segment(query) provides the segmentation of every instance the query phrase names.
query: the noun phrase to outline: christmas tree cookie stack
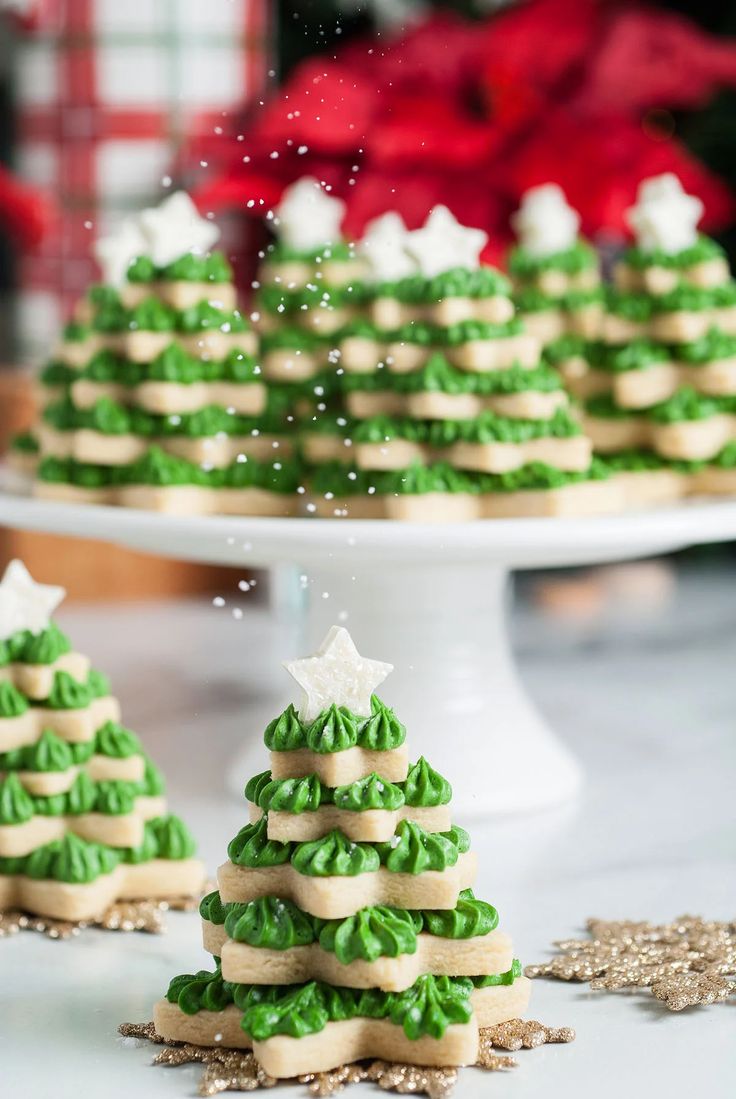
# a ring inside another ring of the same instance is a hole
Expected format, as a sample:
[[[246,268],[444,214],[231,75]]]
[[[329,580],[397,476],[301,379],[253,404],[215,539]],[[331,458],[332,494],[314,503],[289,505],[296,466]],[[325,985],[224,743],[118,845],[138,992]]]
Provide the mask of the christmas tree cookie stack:
[[[597,451],[616,467],[650,475],[636,478],[646,499],[675,497],[687,491],[731,493],[736,490],[736,288],[723,253],[718,244],[696,232],[703,206],[699,200],[684,193],[676,177],[668,174],[645,181],[628,216],[637,240],[617,264],[602,330],[602,344],[590,365],[590,388],[598,392],[586,401],[584,425]]]
[[[91,288],[65,333],[53,362],[41,373],[42,415],[36,431],[41,453],[36,486],[37,495],[76,502],[108,503],[184,513],[289,514],[296,509],[299,473],[290,451],[286,411],[277,396],[271,400],[255,357],[257,337],[237,308],[230,267],[222,253],[209,251],[219,234],[215,225],[199,216],[187,195],[179,191],[156,208],[124,221],[115,235],[97,243],[105,283]]]
[[[493,268],[480,266],[479,255],[486,241],[485,233],[459,225],[445,207],[436,207],[422,229],[408,233],[396,214],[388,214],[371,225],[360,249],[370,262],[373,281],[368,317],[343,330],[339,353],[344,405],[342,416],[317,417],[303,428],[303,454],[308,465],[314,506],[319,514],[428,520],[456,520],[515,515],[550,515],[607,510],[617,505],[600,469],[591,465],[591,446],[569,409],[569,400],[558,374],[540,361],[540,345],[516,317],[507,279]]]
[[[49,616],[64,596],[63,589],[34,583],[20,561],[10,563],[0,584],[0,910],[21,909],[37,915],[72,921],[95,920],[116,900],[163,899],[198,895],[204,880],[203,865],[194,858],[194,842],[181,819],[167,814],[163,779],[144,752],[136,735],[120,724],[120,707],[103,675],[91,668],[88,658],[76,652]]]
[[[434,1066],[472,1064],[478,1057],[479,1028],[517,1017],[528,1006],[529,988],[494,908],[471,893],[476,864],[467,833],[451,823],[449,784],[423,759],[409,763],[404,728],[392,711],[372,693],[392,668],[359,656],[347,631],[334,627],[315,656],[286,665],[304,692],[299,711],[290,705],[265,731],[271,769],[250,779],[245,791],[251,820],[228,845],[228,860],[218,869],[218,889],[201,902],[204,946],[215,958],[214,970],[176,976],[153,1012],[156,1031],[169,1040],[251,1049],[267,1073],[280,1078],[327,1070],[365,1056]]]

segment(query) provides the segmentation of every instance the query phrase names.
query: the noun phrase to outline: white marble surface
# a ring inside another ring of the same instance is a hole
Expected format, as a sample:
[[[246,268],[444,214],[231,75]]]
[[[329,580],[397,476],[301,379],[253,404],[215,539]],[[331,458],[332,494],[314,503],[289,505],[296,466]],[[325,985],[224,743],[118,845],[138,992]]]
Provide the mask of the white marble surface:
[[[544,959],[551,939],[576,935],[585,916],[667,919],[687,911],[720,918],[734,917],[735,869],[733,789],[736,766],[733,665],[736,658],[736,601],[731,573],[693,571],[682,576],[672,606],[648,619],[620,615],[603,627],[565,628],[523,608],[516,614],[515,627],[524,678],[545,715],[584,762],[587,781],[581,801],[563,811],[473,825],[474,843],[480,854],[479,894],[496,904],[524,962]],[[288,696],[289,684],[279,662],[293,651],[293,639],[258,610],[234,620],[228,606],[151,604],[110,610],[67,609],[59,617],[78,645],[111,675],[128,724],[141,733],[154,757],[168,772],[171,806],[188,820],[212,869],[245,818],[243,806],[226,791],[227,762],[246,745],[253,748],[254,770],[266,766],[258,745],[264,724]],[[0,943],[0,1096],[121,1099],[195,1095],[199,1068],[152,1069],[150,1048],[120,1041],[115,1034],[119,1021],[150,1019],[151,1007],[173,974],[206,965],[196,915],[172,914],[165,937],[89,933],[69,943],[54,943],[28,933]],[[488,1075],[467,1071],[457,1091],[459,1099],[482,1095],[535,1096],[690,1096],[695,1088],[710,1099],[736,1095],[735,1005],[669,1013],[646,995],[591,993],[586,987],[538,980],[533,989],[532,1016],[551,1024],[575,1026],[575,1044],[518,1053],[519,1067],[512,1073]],[[455,785],[471,762],[458,755]],[[408,730],[416,752],[421,751],[421,729]]]

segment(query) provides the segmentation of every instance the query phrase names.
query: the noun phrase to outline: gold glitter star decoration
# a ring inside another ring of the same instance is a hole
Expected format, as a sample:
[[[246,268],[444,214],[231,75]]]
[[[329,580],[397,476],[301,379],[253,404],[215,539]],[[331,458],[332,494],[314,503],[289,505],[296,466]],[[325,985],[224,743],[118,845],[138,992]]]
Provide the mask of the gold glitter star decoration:
[[[251,1091],[274,1086],[278,1081],[264,1073],[251,1052],[169,1042],[157,1033],[152,1022],[142,1024],[124,1023],[117,1028],[124,1039],[149,1041],[166,1047],[154,1057],[153,1064],[171,1067],[195,1063],[204,1064],[204,1070],[199,1086],[200,1096],[212,1096],[225,1091]],[[383,1090],[402,1094],[425,1095],[430,1099],[448,1099],[457,1081],[459,1071],[454,1068],[428,1068],[375,1060],[346,1064],[329,1071],[302,1075],[292,1082],[307,1085],[307,1094],[325,1099],[342,1091],[350,1084],[371,1081]],[[479,1059],[474,1067],[494,1071],[516,1067],[517,1062],[506,1053],[500,1054],[495,1050],[512,1051],[536,1048],[546,1043],[567,1043],[575,1038],[572,1028],[552,1028],[534,1020],[515,1020],[480,1030]]]
[[[39,932],[52,939],[66,940],[79,935],[86,927],[114,931],[141,931],[151,933],[162,933],[166,931],[165,913],[170,910],[192,911],[198,907],[198,899],[190,897],[179,897],[164,901],[156,900],[122,901],[114,903],[95,921],[68,921],[29,914],[20,911],[10,910],[0,913],[0,938],[8,937],[24,930]]]
[[[646,988],[670,1010],[679,1011],[689,1007],[721,1003],[736,994],[736,921],[707,921],[700,917],[684,915],[667,924],[656,924],[644,921],[607,921],[591,918],[587,922],[588,939],[559,941],[555,943],[559,953],[548,962],[526,967],[525,972],[528,977],[549,977],[570,981],[588,981],[592,989],[611,991]]]

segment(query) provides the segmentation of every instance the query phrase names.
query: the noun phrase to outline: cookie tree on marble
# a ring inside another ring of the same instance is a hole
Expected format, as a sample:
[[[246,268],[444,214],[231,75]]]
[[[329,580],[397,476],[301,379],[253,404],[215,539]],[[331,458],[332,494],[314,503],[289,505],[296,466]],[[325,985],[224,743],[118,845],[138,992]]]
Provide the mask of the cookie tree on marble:
[[[476,1064],[480,1046],[479,1030],[516,1017],[526,1008],[530,990],[493,906],[474,897],[475,858],[468,834],[450,822],[451,787],[423,757],[409,764],[404,725],[372,691],[392,670],[390,665],[361,657],[347,631],[334,626],[314,656],[285,665],[304,691],[299,710],[292,704],[269,724],[263,737],[270,754],[270,769],[249,779],[245,789],[250,819],[228,845],[228,860],[218,870],[218,889],[201,902],[204,946],[215,958],[215,969],[176,977],[154,1011],[155,1030],[163,1039],[235,1049],[251,1049],[267,1074],[280,1078],[328,1070],[360,1058],[377,1056],[404,1063],[433,1066]]]
[[[63,589],[34,583],[21,561],[12,561],[0,583],[0,911],[15,909],[58,920],[81,921],[97,919],[115,900],[157,900],[197,895],[205,878],[202,864],[193,857],[195,845],[182,820],[167,813],[163,780],[132,731],[120,724],[120,707],[103,675],[91,667],[89,659],[72,649],[70,641],[50,617],[64,595]]]

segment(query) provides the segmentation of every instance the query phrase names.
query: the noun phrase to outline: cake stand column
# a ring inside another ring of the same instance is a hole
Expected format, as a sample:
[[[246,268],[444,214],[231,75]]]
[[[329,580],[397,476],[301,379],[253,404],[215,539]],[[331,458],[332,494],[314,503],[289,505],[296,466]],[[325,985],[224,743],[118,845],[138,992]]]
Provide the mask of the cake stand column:
[[[380,694],[406,725],[413,758],[422,755],[453,783],[455,809],[464,817],[538,810],[565,802],[577,792],[582,774],[575,760],[540,717],[518,677],[507,631],[508,571],[500,565],[479,564],[364,565],[332,562],[329,568],[305,569],[309,594],[302,653],[313,652],[332,624],[347,625],[361,654],[396,665]]]

